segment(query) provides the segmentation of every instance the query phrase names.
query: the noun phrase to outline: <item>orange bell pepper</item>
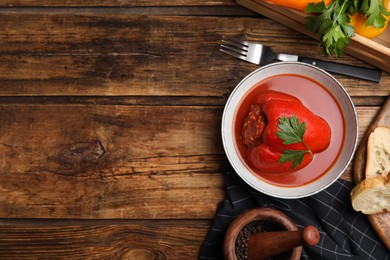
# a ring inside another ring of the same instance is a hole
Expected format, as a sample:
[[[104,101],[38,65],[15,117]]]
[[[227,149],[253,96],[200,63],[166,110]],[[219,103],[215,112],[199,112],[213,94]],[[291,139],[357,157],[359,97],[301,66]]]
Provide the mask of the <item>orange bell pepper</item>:
[[[320,0],[262,0],[265,2],[276,5],[281,6],[287,7],[295,9],[302,11],[304,11],[306,7],[309,3],[318,3],[322,1]],[[324,0],[325,5],[326,5],[333,1],[331,0]]]
[[[376,37],[383,33],[386,29],[388,25],[390,18],[390,16],[386,16],[386,23],[384,27],[380,28],[376,28],[372,25],[368,26],[366,26],[366,22],[368,18],[365,17],[363,13],[357,13],[350,17],[350,23],[353,27],[354,25],[355,33],[356,33],[364,37],[371,39]],[[388,8],[389,2],[388,0],[384,0],[384,5],[388,12],[390,12],[390,9]]]

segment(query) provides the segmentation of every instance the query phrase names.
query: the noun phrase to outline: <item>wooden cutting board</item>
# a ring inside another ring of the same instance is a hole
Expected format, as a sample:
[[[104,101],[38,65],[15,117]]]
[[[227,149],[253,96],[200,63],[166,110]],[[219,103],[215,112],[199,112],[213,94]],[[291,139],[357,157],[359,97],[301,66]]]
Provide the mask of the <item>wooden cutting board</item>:
[[[355,185],[359,183],[366,177],[364,176],[366,163],[367,143],[368,137],[371,132],[378,126],[386,126],[390,127],[390,96],[389,96],[374,120],[366,132],[357,150],[355,155],[353,169],[354,175],[354,179]],[[369,215],[367,217],[379,236],[390,251],[390,212],[385,214],[381,214]]]

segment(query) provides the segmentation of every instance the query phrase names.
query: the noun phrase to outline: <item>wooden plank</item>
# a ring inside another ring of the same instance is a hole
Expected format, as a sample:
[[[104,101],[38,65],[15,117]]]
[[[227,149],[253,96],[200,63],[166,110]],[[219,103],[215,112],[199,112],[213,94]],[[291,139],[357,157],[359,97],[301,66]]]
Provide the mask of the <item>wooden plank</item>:
[[[215,202],[223,198],[221,175],[214,175],[220,170],[223,152],[221,147],[219,128],[221,113],[221,107],[176,107],[110,106],[98,105],[92,106],[78,105],[8,106],[0,106],[1,133],[0,144],[1,163],[0,192],[12,197],[0,197],[0,217],[37,217],[118,218],[130,218],[147,216],[153,218],[201,217],[209,216],[216,208]],[[173,205],[170,211],[165,210],[167,203]]]
[[[69,224],[65,221],[55,224],[51,224],[46,221],[35,222],[31,221],[18,224],[7,225],[0,222],[0,259],[7,259],[181,259],[197,259],[199,250],[209,228],[210,221],[205,220],[183,221],[178,220],[172,221],[165,221],[154,220],[150,221],[133,221],[108,223],[104,222],[87,222],[73,221]]]
[[[220,5],[216,6],[199,5],[195,6],[136,6],[130,7],[126,6],[116,7],[60,7],[56,6],[34,7],[31,6],[27,7],[6,7],[0,8],[0,13],[5,14],[11,13],[26,14],[52,14],[93,15],[99,14],[102,15],[147,15],[172,16],[220,16],[243,17],[261,17],[261,15],[246,8],[238,5]]]
[[[0,154],[1,158],[0,177],[0,217],[7,218],[151,218],[212,218],[217,205],[224,197],[222,167],[226,160],[221,143],[220,131],[221,107],[169,106],[87,105],[58,105],[54,104],[40,105],[13,104],[0,106]],[[360,135],[365,131],[377,111],[377,107],[358,107],[359,115]],[[344,177],[352,176],[349,168]]]
[[[220,138],[220,120],[222,113],[222,107],[123,106],[87,105],[57,105],[0,105],[0,118],[1,124],[0,133],[1,145],[4,159],[19,158],[20,163],[4,164],[1,169],[5,172],[28,172],[37,170],[43,167],[52,168],[61,175],[65,175],[69,168],[76,174],[80,173],[76,168],[81,162],[76,161],[65,163],[65,153],[77,148],[78,145],[91,144],[91,150],[96,142],[100,143],[96,151],[102,150],[99,156],[100,171],[110,167],[119,157],[130,161],[142,158],[198,156],[207,155],[219,155],[223,153]],[[129,162],[123,161],[124,171],[127,172],[126,165],[130,165]],[[12,151],[16,157],[6,151]],[[40,148],[45,146],[45,152]],[[115,173],[120,174],[120,168]],[[41,161],[46,161],[42,165]]]
[[[142,168],[144,172],[133,173],[130,165],[127,174],[118,174],[114,173],[110,176],[99,176],[98,172],[89,176],[61,176],[52,172],[39,172],[4,174],[0,191],[2,198],[0,202],[2,209],[0,217],[6,218],[10,217],[19,218],[68,218],[91,219],[179,219],[203,219],[212,218],[215,213],[217,204],[222,201],[224,196],[223,185],[223,177],[219,174],[188,174],[189,168],[181,171],[173,166],[165,172],[169,175],[152,173],[137,165],[133,168]],[[201,169],[195,169],[191,171],[201,171]],[[4,183],[6,178],[8,178],[8,183]],[[182,164],[180,168],[185,168]],[[113,166],[112,171],[116,170]]]
[[[297,54],[302,56],[329,59],[321,54],[316,41],[291,30],[268,19],[216,17],[187,17],[124,15],[81,15],[59,14],[0,14],[0,52],[2,56],[0,63],[0,96],[84,96],[88,95],[103,96],[208,96],[227,97],[236,84],[246,75],[258,67],[222,53],[218,51],[222,35],[234,36],[245,35],[250,39],[269,45],[277,52]],[[356,89],[356,79],[335,75],[353,95],[375,96],[387,96],[390,89],[390,76],[385,73],[380,84],[362,82]],[[364,66],[366,64],[348,56],[344,56],[339,62]],[[200,23],[203,30],[198,29]]]
[[[7,7],[32,7],[30,6],[40,7],[55,6],[66,7],[70,6],[75,7],[86,7],[84,6],[93,7],[103,7],[107,6],[114,7],[118,7],[131,6],[135,7],[140,6],[173,6],[198,6],[203,5],[207,6],[230,5],[234,5],[234,0],[182,0],[173,2],[169,0],[164,0],[156,2],[147,0],[114,0],[116,1],[108,0],[90,0],[86,1],[80,0],[64,0],[60,1],[54,0],[44,0],[40,1],[28,0],[3,0],[0,2],[0,6]]]
[[[217,18],[177,17],[112,16],[36,15],[19,15],[11,14],[3,16],[4,20],[1,24],[0,37],[5,40],[0,43],[0,49],[3,59],[0,66],[0,83],[2,95],[173,95],[189,95],[193,94],[198,96],[227,95],[231,88],[229,81],[236,82],[250,71],[244,68],[227,68],[226,64],[238,62],[220,54],[217,47],[221,36],[213,33],[216,24],[222,26]],[[234,78],[224,78],[219,77],[234,69]],[[196,29],[201,21],[204,30],[200,31]],[[67,28],[66,33],[62,28]]]

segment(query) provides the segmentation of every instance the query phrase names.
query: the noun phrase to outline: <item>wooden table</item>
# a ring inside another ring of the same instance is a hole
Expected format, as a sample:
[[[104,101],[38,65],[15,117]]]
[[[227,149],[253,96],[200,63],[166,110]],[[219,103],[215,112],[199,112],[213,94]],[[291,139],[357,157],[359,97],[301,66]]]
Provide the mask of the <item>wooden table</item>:
[[[237,83],[257,66],[232,58],[218,51],[222,35],[242,35],[269,45],[277,51],[330,60],[321,54],[317,42],[276,22],[260,16],[235,4],[234,0],[197,0],[167,1],[121,0],[63,1],[3,0],[0,4],[0,218],[0,259],[57,259],[196,259],[201,245],[211,224],[218,204],[224,197],[222,166],[226,159],[221,143],[220,128],[221,115],[227,98]],[[380,84],[335,75],[350,94],[358,112],[361,137],[390,92],[390,75],[384,73]],[[370,67],[366,63],[345,55],[338,62]],[[351,166],[342,177],[351,180]]]

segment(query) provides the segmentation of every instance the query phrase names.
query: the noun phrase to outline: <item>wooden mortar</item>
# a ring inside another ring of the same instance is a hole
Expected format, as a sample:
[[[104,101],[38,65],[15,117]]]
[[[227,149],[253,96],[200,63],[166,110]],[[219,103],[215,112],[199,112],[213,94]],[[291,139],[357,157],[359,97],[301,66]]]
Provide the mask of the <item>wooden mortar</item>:
[[[293,220],[283,213],[277,210],[270,208],[255,208],[244,213],[237,217],[230,225],[226,233],[224,241],[224,255],[226,260],[237,260],[236,249],[235,251],[237,237],[242,229],[250,223],[258,221],[267,222],[279,230],[275,232],[262,232],[250,234],[248,244],[247,242],[249,259],[262,259],[277,255],[283,259],[300,259],[302,251],[302,245],[304,242],[312,246],[318,243],[320,238],[318,230],[314,227],[308,227],[303,230],[305,231],[299,231]]]

